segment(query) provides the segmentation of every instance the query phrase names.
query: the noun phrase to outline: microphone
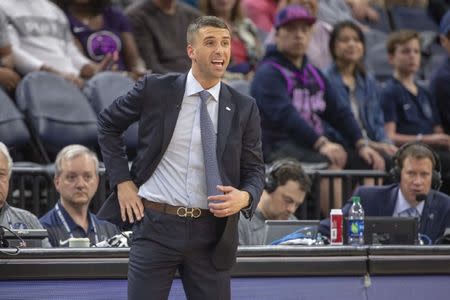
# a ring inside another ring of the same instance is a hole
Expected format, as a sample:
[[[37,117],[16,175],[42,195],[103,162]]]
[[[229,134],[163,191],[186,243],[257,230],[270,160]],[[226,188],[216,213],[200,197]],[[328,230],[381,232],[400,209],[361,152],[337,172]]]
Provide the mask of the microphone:
[[[417,194],[416,196],[416,200],[417,202],[421,202],[427,199],[427,194]]]
[[[9,247],[9,243],[6,239],[5,236],[5,232],[2,225],[1,227],[0,225],[0,248],[7,248]]]

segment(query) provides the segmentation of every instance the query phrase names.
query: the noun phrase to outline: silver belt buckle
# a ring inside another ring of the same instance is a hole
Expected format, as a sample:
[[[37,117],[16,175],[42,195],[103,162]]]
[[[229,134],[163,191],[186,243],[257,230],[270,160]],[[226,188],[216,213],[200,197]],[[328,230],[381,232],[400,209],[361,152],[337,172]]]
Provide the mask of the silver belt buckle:
[[[200,217],[202,212],[201,212],[200,208],[193,208],[183,207],[179,207],[176,212],[177,216],[181,217],[185,217],[198,218]]]

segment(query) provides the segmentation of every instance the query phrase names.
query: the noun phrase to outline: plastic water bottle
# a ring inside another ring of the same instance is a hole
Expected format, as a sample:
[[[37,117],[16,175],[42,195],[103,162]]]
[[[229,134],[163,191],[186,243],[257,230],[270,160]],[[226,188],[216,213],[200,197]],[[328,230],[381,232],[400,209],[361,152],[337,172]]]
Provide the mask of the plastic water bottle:
[[[349,211],[348,218],[348,245],[364,245],[364,211],[360,202],[360,197],[356,196],[351,198],[353,203]]]

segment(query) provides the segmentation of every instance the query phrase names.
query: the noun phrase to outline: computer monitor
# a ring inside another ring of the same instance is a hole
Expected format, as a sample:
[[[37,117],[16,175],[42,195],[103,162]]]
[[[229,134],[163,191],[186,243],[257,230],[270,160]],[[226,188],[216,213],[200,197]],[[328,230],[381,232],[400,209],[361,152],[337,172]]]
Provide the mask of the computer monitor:
[[[364,241],[366,245],[414,245],[418,244],[418,218],[412,217],[374,216],[366,216],[364,226]],[[345,236],[344,243],[347,243],[348,232],[347,228],[349,219],[345,218],[344,227]]]
[[[9,247],[18,247],[21,242],[18,236],[25,242],[25,247],[39,248],[43,246],[42,241],[48,237],[48,233],[46,229],[11,229],[12,233],[5,229],[4,232],[4,238],[8,241]]]
[[[318,230],[319,220],[265,220],[265,229],[263,243],[265,245],[270,245],[271,243],[284,237],[287,235],[299,230],[304,234],[312,238],[316,237]]]

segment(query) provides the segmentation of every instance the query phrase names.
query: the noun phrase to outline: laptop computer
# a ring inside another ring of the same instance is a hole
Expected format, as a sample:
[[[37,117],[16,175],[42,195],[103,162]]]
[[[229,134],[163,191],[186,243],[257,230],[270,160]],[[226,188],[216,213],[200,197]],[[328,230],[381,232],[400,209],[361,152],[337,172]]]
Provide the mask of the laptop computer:
[[[414,245],[418,244],[418,218],[412,217],[375,216],[365,216],[364,233],[364,241],[366,245]],[[344,244],[347,244],[348,231],[348,219],[345,217],[344,228]]]
[[[270,245],[271,243],[284,237],[287,235],[299,230],[304,234],[311,238],[315,238],[317,234],[318,230],[319,220],[266,220],[265,224],[263,244],[266,245]]]
[[[11,229],[12,233],[8,230],[4,230],[4,237],[8,242],[10,247],[19,246],[21,241],[17,238],[20,237],[24,241],[27,247],[39,248],[43,246],[42,243],[43,240],[48,237],[48,233],[46,229]],[[15,233],[16,235],[12,234]]]

